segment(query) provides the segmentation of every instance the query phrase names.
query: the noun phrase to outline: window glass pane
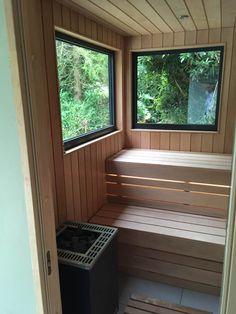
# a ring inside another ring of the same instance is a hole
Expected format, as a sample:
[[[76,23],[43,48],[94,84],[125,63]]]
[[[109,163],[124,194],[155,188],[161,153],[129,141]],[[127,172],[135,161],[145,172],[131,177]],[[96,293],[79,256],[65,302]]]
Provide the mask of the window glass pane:
[[[56,45],[58,73],[60,92],[60,98],[61,114],[63,138],[64,141],[72,139],[77,137],[83,135],[109,127],[114,124],[110,107],[110,82],[109,77],[110,65],[109,54],[80,46],[76,44],[70,43],[57,39]]]
[[[213,126],[217,124],[218,94],[220,82],[220,71],[222,56],[222,49],[212,49],[214,50],[196,51],[155,53],[151,53],[144,55],[137,55],[136,72],[137,70],[136,113],[136,123],[141,124],[172,125],[208,125]]]

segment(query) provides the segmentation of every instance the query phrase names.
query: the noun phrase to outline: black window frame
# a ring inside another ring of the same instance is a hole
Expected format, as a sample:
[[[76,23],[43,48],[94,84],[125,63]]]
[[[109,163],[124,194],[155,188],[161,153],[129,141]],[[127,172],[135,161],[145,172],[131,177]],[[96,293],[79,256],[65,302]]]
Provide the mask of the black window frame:
[[[172,49],[165,50],[145,51],[132,52],[132,129],[151,129],[167,130],[197,131],[210,131],[214,132],[218,131],[219,123],[219,117],[221,98],[221,87],[223,79],[223,74],[224,52],[224,45],[219,45],[215,46],[211,46],[190,48]],[[221,56],[220,54],[219,75],[219,81],[217,94],[216,113],[216,119],[214,125],[198,124],[154,124],[148,123],[144,124],[137,122],[137,57],[140,56],[154,55],[171,54],[186,52],[211,51],[215,50],[220,50]]]
[[[63,140],[64,150],[66,151],[75,147],[93,140],[108,134],[117,130],[116,123],[116,119],[115,86],[115,51],[102,47],[69,35],[55,30],[55,40],[63,41],[69,44],[76,45],[83,48],[102,53],[108,55],[108,59],[109,87],[109,100],[110,118],[110,122],[111,126],[93,131],[87,133],[79,136],[77,136],[67,140]],[[60,83],[58,78],[58,89]],[[60,96],[59,99],[60,102]],[[61,112],[61,106],[60,109]]]

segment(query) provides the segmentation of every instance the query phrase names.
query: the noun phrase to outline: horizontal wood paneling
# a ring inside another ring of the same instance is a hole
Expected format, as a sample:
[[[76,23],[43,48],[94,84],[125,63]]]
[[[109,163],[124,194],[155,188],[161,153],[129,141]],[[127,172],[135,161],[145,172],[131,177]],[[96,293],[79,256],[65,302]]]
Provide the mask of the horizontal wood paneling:
[[[233,86],[234,82],[236,62],[236,29],[232,27],[231,28],[213,29],[203,29],[196,31],[179,32],[174,34],[170,33],[149,35],[147,41],[147,36],[138,36],[129,38],[129,44],[126,48],[127,68],[129,73],[127,75],[127,87],[126,91],[127,95],[127,123],[126,146],[136,148],[154,148],[168,150],[175,150],[199,152],[207,152],[228,153],[232,153],[233,132],[236,115],[234,101],[236,98],[236,90]],[[203,45],[205,44],[225,44],[225,57],[220,112],[219,133],[183,132],[166,132],[155,130],[132,130],[131,125],[131,109],[132,105],[131,92],[131,51],[136,50],[140,50],[181,47]],[[142,140],[137,141],[136,131]]]

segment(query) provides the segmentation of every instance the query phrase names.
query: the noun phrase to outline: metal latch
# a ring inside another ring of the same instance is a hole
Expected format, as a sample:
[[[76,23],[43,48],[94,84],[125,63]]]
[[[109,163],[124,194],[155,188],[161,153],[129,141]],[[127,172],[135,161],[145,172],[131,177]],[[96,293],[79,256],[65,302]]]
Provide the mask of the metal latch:
[[[47,256],[47,261],[48,275],[51,275],[52,271],[51,260],[51,256],[50,251],[47,251],[46,258]]]

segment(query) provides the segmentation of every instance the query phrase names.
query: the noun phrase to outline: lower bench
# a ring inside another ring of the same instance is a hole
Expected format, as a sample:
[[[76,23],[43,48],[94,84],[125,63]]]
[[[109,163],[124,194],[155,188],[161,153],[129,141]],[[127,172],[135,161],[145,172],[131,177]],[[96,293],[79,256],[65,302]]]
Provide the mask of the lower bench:
[[[150,313],[171,314],[212,314],[212,313],[205,311],[188,307],[176,304],[164,302],[156,299],[151,298],[147,298],[142,296],[135,295],[131,295],[129,299],[128,304],[125,310],[124,314],[146,314]]]
[[[221,280],[224,251],[226,220],[222,218],[217,218],[177,212],[166,210],[119,204],[108,203],[104,205],[90,221],[94,223],[114,226],[119,228],[119,269],[130,274],[152,280],[160,281],[179,286],[210,293],[219,294],[221,285]]]

